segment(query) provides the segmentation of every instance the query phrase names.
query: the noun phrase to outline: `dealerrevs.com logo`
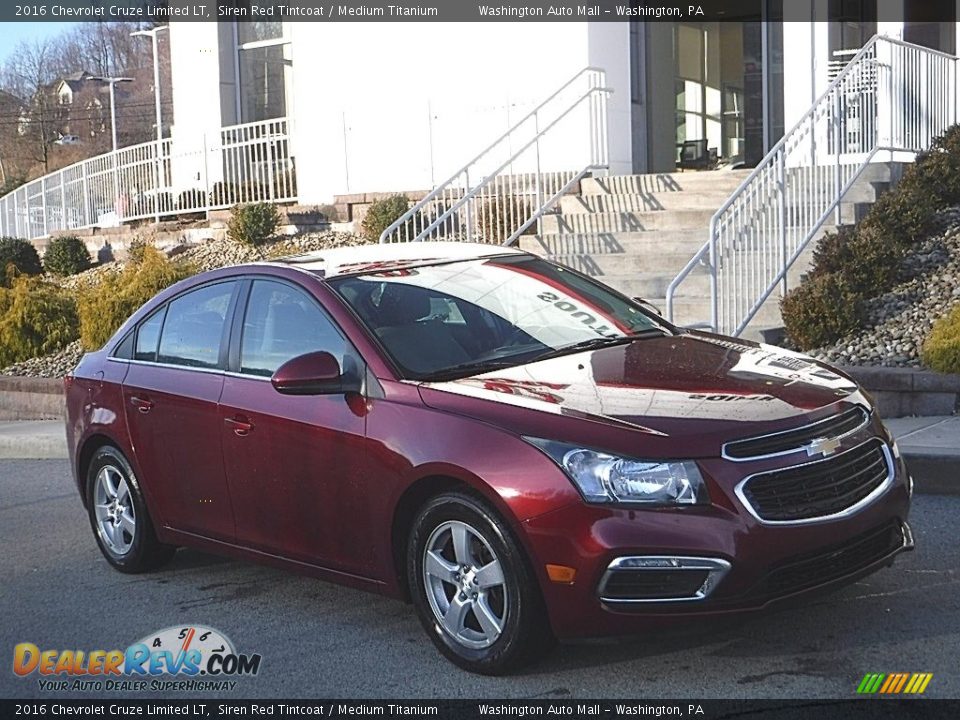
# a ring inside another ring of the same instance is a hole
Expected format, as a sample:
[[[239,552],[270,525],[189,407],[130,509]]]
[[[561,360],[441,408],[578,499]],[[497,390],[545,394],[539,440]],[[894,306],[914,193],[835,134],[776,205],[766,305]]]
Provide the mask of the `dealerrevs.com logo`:
[[[33,643],[23,642],[14,647],[13,672],[22,677],[38,676],[40,691],[206,691],[235,690],[238,677],[257,675],[260,669],[261,654],[238,654],[232,641],[218,630],[198,625],[169,627],[145,637],[122,650],[72,650],[42,649]]]

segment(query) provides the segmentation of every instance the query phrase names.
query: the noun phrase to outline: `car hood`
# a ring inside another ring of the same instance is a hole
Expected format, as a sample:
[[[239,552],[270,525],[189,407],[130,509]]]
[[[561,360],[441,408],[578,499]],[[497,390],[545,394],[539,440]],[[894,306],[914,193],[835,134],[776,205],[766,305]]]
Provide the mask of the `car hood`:
[[[510,425],[510,413],[491,412],[490,403],[544,413],[579,418],[677,439],[697,439],[711,445],[734,438],[793,427],[827,416],[852,403],[867,404],[853,380],[803,355],[775,347],[696,332],[686,332],[679,335],[640,339],[631,343],[544,360],[453,381],[422,384],[420,393],[427,405]]]

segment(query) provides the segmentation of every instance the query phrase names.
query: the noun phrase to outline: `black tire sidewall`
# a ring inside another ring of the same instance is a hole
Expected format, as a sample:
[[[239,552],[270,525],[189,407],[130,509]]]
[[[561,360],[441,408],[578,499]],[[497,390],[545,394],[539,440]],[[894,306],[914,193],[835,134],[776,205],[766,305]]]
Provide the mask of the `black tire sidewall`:
[[[542,629],[543,615],[538,613],[539,589],[524,560],[522,550],[510,534],[509,528],[485,502],[468,494],[458,492],[441,495],[426,504],[416,519],[408,542],[407,559],[407,576],[410,580],[412,600],[422,625],[442,654],[463,669],[483,674],[502,674],[529,662],[536,650],[530,644],[536,641],[537,630]],[[497,555],[506,581],[507,617],[500,637],[489,647],[480,649],[468,648],[457,642],[438,622],[428,601],[422,567],[422,560],[427,541],[435,529],[451,519],[465,522],[481,534]]]
[[[139,482],[132,468],[123,453],[110,445],[98,449],[88,466],[86,481],[89,520],[98,546],[106,559],[114,568],[127,573],[137,573],[151,568],[157,552],[161,547],[155,537]],[[134,507],[136,527],[132,546],[126,554],[119,556],[108,547],[100,536],[95,509],[95,489],[96,479],[101,469],[106,466],[113,466],[122,474],[127,484]]]

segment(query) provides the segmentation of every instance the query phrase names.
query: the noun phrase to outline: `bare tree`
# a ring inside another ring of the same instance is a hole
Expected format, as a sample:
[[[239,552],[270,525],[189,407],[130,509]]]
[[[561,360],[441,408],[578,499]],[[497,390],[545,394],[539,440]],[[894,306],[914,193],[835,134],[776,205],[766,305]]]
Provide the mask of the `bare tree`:
[[[24,101],[18,118],[4,116],[4,135],[7,141],[8,151],[12,150],[13,161],[22,166],[26,165],[29,174],[32,165],[39,164],[45,174],[50,168],[50,146],[59,136],[59,126],[62,119],[62,109],[57,101],[55,81],[63,72],[57,45],[48,39],[18,43],[7,64],[0,72],[0,86],[11,95]]]

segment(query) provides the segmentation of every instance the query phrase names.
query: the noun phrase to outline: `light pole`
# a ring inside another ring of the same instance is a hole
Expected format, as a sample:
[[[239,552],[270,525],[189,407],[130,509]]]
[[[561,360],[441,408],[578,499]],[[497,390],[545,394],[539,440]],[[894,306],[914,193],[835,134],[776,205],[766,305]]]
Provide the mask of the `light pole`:
[[[139,30],[131,33],[131,37],[150,37],[152,42],[155,106],[156,147],[155,152],[155,195],[154,199],[155,211],[155,221],[159,223],[160,217],[161,167],[162,145],[163,134],[162,129],[162,117],[160,87],[160,73],[158,43],[158,32],[168,29],[168,25],[154,27],[150,30]]]
[[[109,88],[111,119],[112,139],[112,148],[115,153],[118,148],[115,100],[115,84],[123,82],[132,82],[134,78],[122,77],[108,77],[96,76],[91,78],[92,80],[104,82],[108,83]]]
[[[154,79],[155,113],[156,136],[158,143],[162,140],[162,120],[160,86],[160,75],[158,41],[158,32],[168,29],[168,26],[158,26],[150,30],[139,30],[131,33],[131,37],[150,37],[152,42],[153,66]]]

